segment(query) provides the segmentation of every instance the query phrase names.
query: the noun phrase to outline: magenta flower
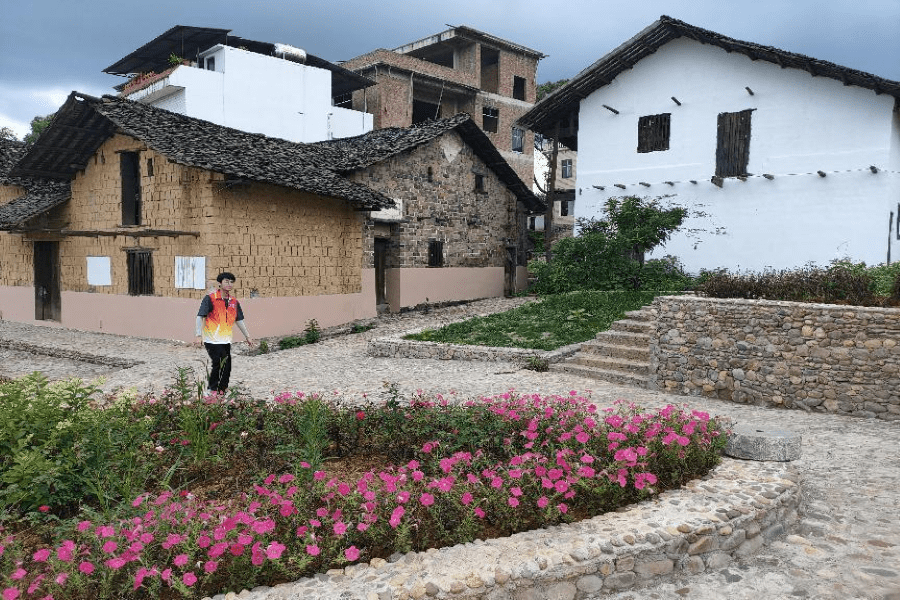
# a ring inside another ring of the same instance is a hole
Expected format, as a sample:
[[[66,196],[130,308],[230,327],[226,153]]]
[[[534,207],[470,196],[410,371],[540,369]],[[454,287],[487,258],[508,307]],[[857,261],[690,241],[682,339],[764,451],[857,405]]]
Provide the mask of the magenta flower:
[[[429,506],[434,504],[434,496],[428,493],[423,493],[419,499],[420,503],[425,506]]]
[[[116,551],[119,545],[113,540],[108,540],[103,544],[102,549],[104,552],[110,554]]]
[[[124,566],[128,562],[124,558],[120,557],[116,557],[106,561],[105,564],[110,568],[116,570]]]
[[[27,574],[27,571],[21,568],[19,568],[14,571],[10,577],[10,579],[15,580],[20,580],[24,578]]]
[[[209,547],[212,543],[212,541],[209,537],[205,535],[200,535],[197,540],[197,546],[201,548],[205,548]],[[165,543],[164,546],[165,548]]]
[[[343,536],[347,529],[347,525],[342,522],[336,522],[333,526],[333,530],[335,535],[339,536]]]
[[[37,551],[33,554],[33,560],[36,562],[46,562],[50,555],[50,550],[46,549],[42,549]]]
[[[182,581],[185,585],[189,587],[193,585],[197,582],[197,578],[193,572],[187,572],[182,576]]]
[[[273,560],[281,558],[282,554],[286,548],[286,546],[276,541],[273,541],[267,546],[265,551],[266,557]]]
[[[245,550],[245,546],[238,543],[236,543],[231,546],[229,550],[232,555],[237,556],[242,555]]]
[[[3,600],[15,600],[19,597],[20,593],[18,589],[10,587],[3,590],[2,595]]]
[[[112,526],[104,525],[98,527],[96,531],[98,537],[102,539],[103,538],[111,537],[115,534],[115,530]]]
[[[474,510],[475,514],[480,518],[484,518],[486,515],[485,511],[480,507],[476,507]]]
[[[82,532],[86,530],[91,528],[92,524],[90,521],[85,520],[78,523],[77,528],[77,532]]]
[[[204,572],[207,573],[212,573],[216,571],[218,566],[218,562],[214,561],[207,561],[204,565]]]
[[[188,554],[178,554],[173,561],[173,564],[178,567],[183,567],[188,563],[189,559]]]
[[[295,478],[294,475],[290,474],[284,474],[278,479],[279,483],[284,484],[292,482]]]
[[[320,554],[320,550],[318,546],[316,545],[307,545],[306,548],[307,553],[312,556],[317,556]]]
[[[341,496],[345,496],[350,493],[350,487],[347,483],[343,482],[341,482],[338,486],[338,492]]]
[[[470,504],[473,500],[473,496],[470,492],[466,492],[461,496],[461,500],[462,504],[466,505]]]
[[[512,507],[517,507],[519,504],[519,499],[513,496],[508,498],[508,504]]]
[[[393,511],[390,518],[389,523],[392,528],[396,528],[400,523],[400,521],[405,513],[405,509],[401,506],[397,506]]]
[[[355,546],[350,546],[352,547],[347,548],[344,553],[347,560],[352,562],[359,558],[360,552]]]
[[[86,561],[82,561],[79,565],[79,571],[84,574],[89,575],[93,573],[94,569],[94,565],[91,563]]]
[[[259,534],[263,534],[271,532],[275,529],[275,522],[271,519],[256,520],[251,526],[251,528],[255,533]]]
[[[544,508],[548,505],[549,501],[547,497],[543,496],[538,499],[537,504],[539,508]]]

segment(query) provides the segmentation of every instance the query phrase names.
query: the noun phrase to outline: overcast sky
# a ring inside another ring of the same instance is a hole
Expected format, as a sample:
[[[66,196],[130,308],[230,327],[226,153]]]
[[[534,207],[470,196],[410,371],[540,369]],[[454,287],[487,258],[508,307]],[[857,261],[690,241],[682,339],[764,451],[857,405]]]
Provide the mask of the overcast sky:
[[[102,73],[103,69],[175,25],[231,29],[234,35],[248,39],[289,44],[336,63],[378,48],[393,48],[447,29],[448,25],[466,25],[542,52],[548,56],[538,64],[538,83],[570,77],[665,14],[730,37],[804,54],[894,80],[900,80],[900,0],[668,0],[611,1],[607,0],[445,0],[440,2],[401,0],[328,0],[319,2],[268,0],[152,0],[0,0],[0,127],[10,127],[20,138],[29,131],[32,117],[54,112],[72,90],[95,95],[109,93],[123,79]]]

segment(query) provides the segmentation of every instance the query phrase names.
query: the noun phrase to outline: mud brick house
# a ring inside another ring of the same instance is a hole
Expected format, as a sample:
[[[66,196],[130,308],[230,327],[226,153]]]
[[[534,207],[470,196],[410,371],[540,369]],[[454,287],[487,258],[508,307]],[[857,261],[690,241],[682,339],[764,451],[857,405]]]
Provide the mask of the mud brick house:
[[[0,175],[0,318],[26,322],[54,322],[73,328],[170,339],[189,339],[198,302],[220,270],[236,273],[238,290],[254,337],[300,332],[313,317],[324,327],[376,315],[377,303],[393,311],[423,301],[462,300],[501,294],[524,284],[522,242],[527,211],[544,209],[466,114],[412,129],[390,129],[342,140],[307,145],[245,132],[116,97],[95,98],[73,92],[40,138],[30,147],[4,143]]]
[[[585,69],[533,107],[520,121],[521,126],[552,136],[558,129],[560,141],[578,152],[576,217],[598,217],[610,196],[673,196],[693,214],[679,231],[654,255],[674,254],[692,271],[725,267],[734,270],[790,269],[812,262],[822,265],[844,257],[873,264],[897,259],[900,224],[900,83],[808,56],[729,37],[664,16]]]
[[[544,57],[542,53],[466,26],[459,26],[391,50],[378,49],[345,62],[341,66],[375,82],[376,84],[335,98],[335,105],[373,113],[374,128],[405,127],[430,119],[447,117],[464,112],[470,114],[522,180],[530,184],[533,177],[533,136],[515,122],[536,102],[536,65]]]

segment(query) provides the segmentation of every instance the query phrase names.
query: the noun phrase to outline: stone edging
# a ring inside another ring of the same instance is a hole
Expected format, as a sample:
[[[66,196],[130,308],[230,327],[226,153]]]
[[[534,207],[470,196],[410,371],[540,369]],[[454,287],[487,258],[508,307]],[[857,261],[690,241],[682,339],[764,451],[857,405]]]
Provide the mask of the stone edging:
[[[565,346],[549,351],[532,349],[452,344],[402,339],[407,335],[419,333],[426,328],[420,328],[370,340],[367,346],[367,354],[374,357],[455,360],[526,363],[529,359],[536,358],[552,363],[560,362],[574,355],[583,344],[578,343]],[[444,326],[457,321],[441,324]],[[460,320],[467,320],[472,317]]]
[[[58,348],[46,347],[14,340],[0,339],[0,348],[6,348],[15,351],[24,352],[51,357],[77,361],[115,368],[127,369],[144,363],[138,361],[108,356],[91,354],[72,350]]]
[[[745,461],[723,457],[722,463],[704,478],[622,510],[575,523],[521,533],[511,536],[404,555],[394,562],[377,559],[272,588],[263,587],[239,594],[217,595],[214,600],[229,600],[236,597],[269,600],[292,598],[320,600],[338,598],[365,600],[474,599],[482,600],[551,598],[576,600],[602,593],[638,588],[677,576],[690,575],[726,567],[732,560],[756,553],[761,547],[788,532],[797,521],[801,498],[801,479],[790,463]]]

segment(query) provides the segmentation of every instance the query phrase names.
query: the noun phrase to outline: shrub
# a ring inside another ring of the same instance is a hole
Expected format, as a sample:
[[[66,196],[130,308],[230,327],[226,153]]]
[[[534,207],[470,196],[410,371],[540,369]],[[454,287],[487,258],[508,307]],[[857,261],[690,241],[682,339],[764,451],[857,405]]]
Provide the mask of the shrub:
[[[528,266],[537,279],[532,291],[539,294],[559,293],[577,290],[619,290],[654,289],[652,285],[678,286],[670,289],[683,289],[679,277],[672,277],[662,265],[655,264],[645,269],[644,253],[663,243],[680,227],[687,215],[686,209],[675,206],[663,207],[662,198],[609,198],[605,206],[606,218],[599,220],[578,220],[580,236],[562,239],[553,246],[553,254],[551,262],[532,261]]]

